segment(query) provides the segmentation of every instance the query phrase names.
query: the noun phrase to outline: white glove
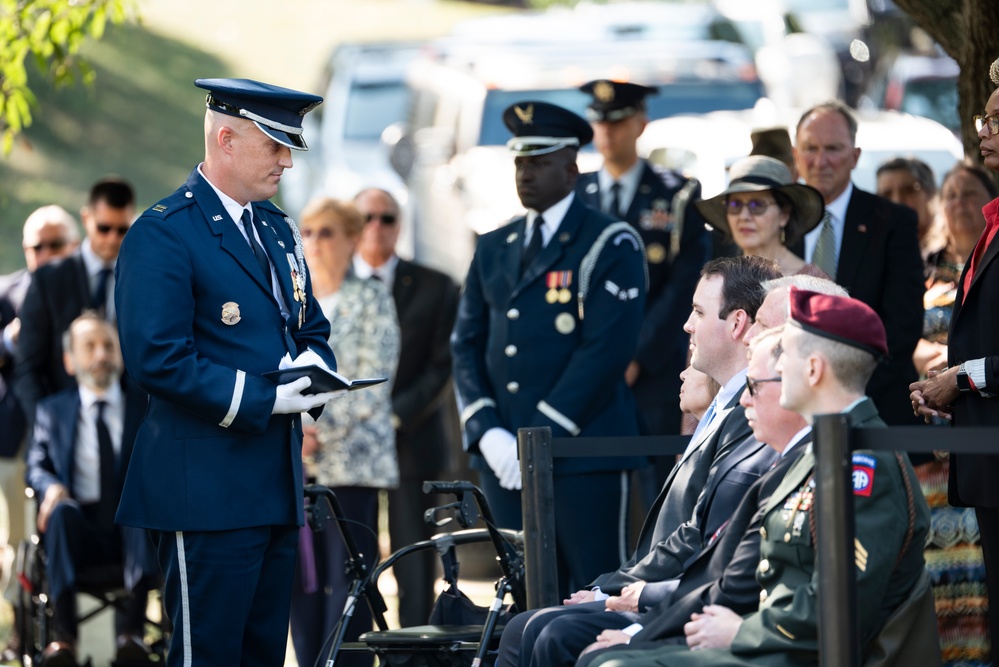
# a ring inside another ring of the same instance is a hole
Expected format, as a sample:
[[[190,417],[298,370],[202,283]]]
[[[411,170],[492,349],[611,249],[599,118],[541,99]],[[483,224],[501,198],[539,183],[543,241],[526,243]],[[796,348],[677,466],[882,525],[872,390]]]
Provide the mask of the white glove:
[[[520,466],[517,456],[517,444],[515,436],[510,432],[501,428],[495,427],[486,431],[481,438],[479,444],[479,449],[489,466],[497,477],[502,488],[510,490],[521,490],[522,482]]]
[[[315,365],[327,371],[331,370],[323,358],[310,348],[305,351],[292,360],[289,353],[285,354],[280,361],[278,367],[281,371],[287,368]]]
[[[295,381],[277,386],[275,401],[270,414],[291,414],[305,412],[324,405],[329,401],[347,394],[347,390],[306,395],[302,393],[313,383],[309,377],[301,377]]]

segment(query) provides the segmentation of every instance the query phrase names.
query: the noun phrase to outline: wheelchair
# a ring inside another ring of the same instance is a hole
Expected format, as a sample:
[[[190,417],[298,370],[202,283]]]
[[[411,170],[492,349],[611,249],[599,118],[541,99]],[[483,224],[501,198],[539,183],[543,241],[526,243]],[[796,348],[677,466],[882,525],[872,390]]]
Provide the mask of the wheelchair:
[[[42,664],[42,652],[53,639],[52,622],[54,613],[53,602],[50,598],[46,571],[47,557],[40,537],[36,533],[18,544],[15,571],[18,583],[17,616],[18,630],[21,640],[21,667],[36,667]],[[90,599],[95,603],[93,607],[76,618],[80,626],[108,609],[123,611],[130,593],[125,586],[122,567],[119,563],[87,568],[77,573],[77,594]],[[112,667],[124,667],[155,664],[164,664],[169,635],[165,612],[161,621],[152,621],[147,616],[146,623],[157,637],[150,647],[150,659],[142,662],[112,662]],[[86,658],[80,665],[89,667],[92,659]],[[28,498],[32,498],[34,493],[27,489]]]
[[[427,511],[423,520],[441,526],[455,519],[464,530],[442,533],[399,549],[369,571],[357,548],[335,495],[329,488],[317,485],[306,487],[306,512],[309,524],[314,531],[322,531],[331,519],[337,524],[348,553],[346,568],[352,582],[343,614],[328,636],[317,664],[334,665],[341,652],[370,652],[378,656],[380,665],[398,667],[484,667],[493,664],[505,617],[526,608],[522,532],[496,528],[486,499],[479,488],[467,481],[444,482],[428,481],[423,484],[423,492],[456,495],[456,502]],[[432,549],[438,552],[449,587],[440,595],[427,625],[390,630],[384,617],[388,607],[378,589],[378,578],[401,559],[414,553]],[[501,575],[495,584],[495,596],[488,608],[478,607],[457,588],[458,564],[455,547],[488,541],[494,548]],[[362,600],[369,605],[376,629],[362,634],[357,642],[345,642],[344,638],[356,604]],[[485,529],[472,529],[481,516]],[[453,511],[453,516],[438,520],[438,515]],[[507,597],[512,599],[512,605],[504,605]]]

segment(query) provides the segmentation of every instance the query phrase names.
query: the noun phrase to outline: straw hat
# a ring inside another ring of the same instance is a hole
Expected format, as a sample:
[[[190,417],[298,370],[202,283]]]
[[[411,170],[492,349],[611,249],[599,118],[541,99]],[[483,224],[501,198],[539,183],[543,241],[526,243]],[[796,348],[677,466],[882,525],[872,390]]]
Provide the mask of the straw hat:
[[[792,209],[785,230],[785,245],[791,246],[821,222],[825,209],[822,195],[815,189],[807,185],[792,182],[790,173],[786,165],[776,159],[763,156],[751,156],[736,161],[730,169],[730,185],[724,192],[712,198],[695,202],[695,207],[708,224],[731,240],[732,236],[727,218],[725,205],[728,195],[733,193],[774,191],[782,194],[792,202]]]

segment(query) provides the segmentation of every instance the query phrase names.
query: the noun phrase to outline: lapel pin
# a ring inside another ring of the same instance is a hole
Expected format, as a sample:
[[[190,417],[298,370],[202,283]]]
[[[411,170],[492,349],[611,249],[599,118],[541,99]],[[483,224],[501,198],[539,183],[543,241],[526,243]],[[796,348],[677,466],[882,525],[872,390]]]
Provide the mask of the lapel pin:
[[[570,238],[570,234],[567,232],[562,232],[559,236],[559,241],[563,243],[567,242]]]
[[[857,228],[858,232],[862,233],[866,233],[868,230],[866,225],[864,224],[859,224]]]
[[[506,241],[508,244],[512,243],[517,240],[518,236],[517,232],[511,232],[506,239]]]

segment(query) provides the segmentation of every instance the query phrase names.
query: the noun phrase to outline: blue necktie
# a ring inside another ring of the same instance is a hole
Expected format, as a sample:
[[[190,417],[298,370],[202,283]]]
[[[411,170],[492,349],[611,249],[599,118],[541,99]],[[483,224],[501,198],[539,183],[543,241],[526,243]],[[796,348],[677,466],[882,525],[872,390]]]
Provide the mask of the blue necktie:
[[[535,220],[533,226],[533,233],[527,246],[526,247],[522,256],[521,269],[521,274],[523,274],[540,252],[543,246],[543,236],[541,228],[544,222],[540,214]]]

